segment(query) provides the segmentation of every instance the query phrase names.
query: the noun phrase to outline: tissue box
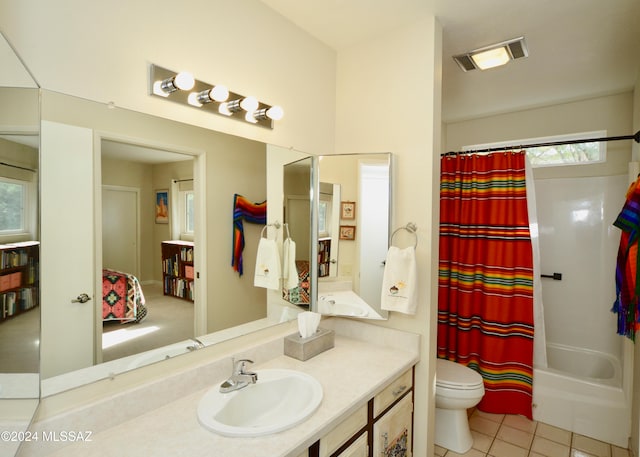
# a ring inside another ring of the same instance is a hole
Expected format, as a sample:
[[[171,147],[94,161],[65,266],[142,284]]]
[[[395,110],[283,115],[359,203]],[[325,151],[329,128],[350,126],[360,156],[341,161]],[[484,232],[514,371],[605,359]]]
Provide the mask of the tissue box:
[[[333,330],[318,328],[318,331],[310,337],[306,338],[302,338],[299,333],[295,333],[284,338],[284,354],[290,357],[303,361],[305,361],[325,351],[334,347],[335,334]]]

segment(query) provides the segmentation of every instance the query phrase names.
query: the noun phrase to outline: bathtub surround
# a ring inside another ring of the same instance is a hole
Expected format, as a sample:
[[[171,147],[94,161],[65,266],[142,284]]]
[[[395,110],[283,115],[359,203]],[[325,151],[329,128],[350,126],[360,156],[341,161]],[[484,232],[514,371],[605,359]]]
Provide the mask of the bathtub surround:
[[[545,423],[625,448],[628,444],[629,431],[629,407],[622,384],[622,371],[620,361],[614,357],[604,353],[549,343],[547,347],[549,364],[548,368],[534,368],[534,418]]]
[[[458,362],[477,370],[484,378],[485,394],[478,406],[479,410],[495,413],[521,414],[532,419],[533,335],[533,262],[527,205],[524,152],[505,152],[486,155],[443,157],[441,162],[439,295],[438,300],[438,357]]]
[[[217,457],[236,456],[253,457],[296,457],[341,421],[363,406],[371,396],[381,391],[394,379],[419,361],[419,335],[340,318],[323,319],[322,326],[336,332],[335,347],[306,362],[283,355],[283,341],[296,327],[295,323],[288,323],[272,328],[266,335],[256,334],[234,340],[234,344],[225,344],[196,351],[174,362],[184,363],[185,358],[191,357],[191,364],[180,369],[158,369],[159,365],[146,367],[131,374],[141,380],[136,388],[117,389],[118,378],[75,390],[88,390],[85,404],[47,417],[40,417],[33,425],[32,432],[75,430],[92,431],[90,443],[51,442],[25,443],[20,457],[62,456],[187,455],[193,457],[209,455],[214,451]],[[283,368],[305,372],[316,378],[323,385],[324,397],[319,409],[302,424],[275,435],[247,439],[225,437],[209,432],[198,424],[196,411],[198,403],[207,390],[224,381],[232,370],[232,357],[254,359],[253,371],[270,368]],[[65,405],[64,399],[60,399],[59,406]],[[110,382],[116,386],[104,388]]]
[[[614,273],[620,231],[610,225],[619,214],[629,182],[626,175],[536,179],[537,216],[542,270],[565,272],[562,281],[542,280],[546,342],[547,365],[536,363],[534,374],[534,419],[626,448],[631,432],[631,355],[634,347],[631,341],[616,334],[616,315],[609,310],[616,295]],[[589,246],[599,246],[599,249],[585,249]],[[581,316],[578,326],[576,316]]]

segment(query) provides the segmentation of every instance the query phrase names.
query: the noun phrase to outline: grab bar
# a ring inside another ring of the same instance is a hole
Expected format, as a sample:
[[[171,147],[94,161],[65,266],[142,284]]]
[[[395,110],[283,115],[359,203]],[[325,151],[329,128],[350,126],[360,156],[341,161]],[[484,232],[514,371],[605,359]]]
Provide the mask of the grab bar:
[[[562,273],[558,273],[554,272],[552,275],[548,275],[542,274],[539,276],[542,278],[548,278],[559,281],[562,280]]]

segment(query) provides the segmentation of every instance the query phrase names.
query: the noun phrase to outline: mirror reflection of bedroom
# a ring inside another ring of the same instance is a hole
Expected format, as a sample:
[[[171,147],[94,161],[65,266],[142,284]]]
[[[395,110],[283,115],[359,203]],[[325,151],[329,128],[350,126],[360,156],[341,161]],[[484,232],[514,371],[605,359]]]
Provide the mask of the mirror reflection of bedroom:
[[[194,332],[194,303],[191,287],[193,279],[194,200],[193,181],[194,165],[192,156],[109,140],[102,140],[102,317],[103,321],[102,358],[104,362],[135,354],[191,338]]]

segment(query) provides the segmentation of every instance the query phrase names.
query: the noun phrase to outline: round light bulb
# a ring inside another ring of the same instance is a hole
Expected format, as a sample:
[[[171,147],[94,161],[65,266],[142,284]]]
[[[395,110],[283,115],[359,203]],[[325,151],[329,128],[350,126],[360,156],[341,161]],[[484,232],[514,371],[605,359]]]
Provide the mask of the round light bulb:
[[[231,116],[233,114],[228,108],[228,104],[225,102],[224,102],[219,105],[218,110],[219,113],[227,116]]]
[[[250,113],[254,112],[258,107],[259,103],[255,97],[251,96],[247,97],[245,97],[240,103],[241,108]]]
[[[257,123],[257,119],[255,117],[255,112],[251,111],[248,111],[245,115],[245,120],[248,122],[253,123]]]
[[[284,115],[284,111],[283,111],[282,107],[276,105],[270,108],[266,111],[266,116],[273,120],[277,121],[282,119]]]
[[[225,86],[221,85],[216,85],[211,89],[210,94],[210,98],[215,101],[219,102],[223,102],[226,101],[229,95],[229,91]]]
[[[181,90],[190,90],[194,87],[195,83],[194,77],[191,73],[187,72],[181,72],[176,75],[174,79],[174,83],[175,87]]]
[[[198,98],[199,94],[194,92],[191,92],[188,97],[188,103],[193,106],[197,107],[201,107],[204,105],[203,104],[199,102]]]

